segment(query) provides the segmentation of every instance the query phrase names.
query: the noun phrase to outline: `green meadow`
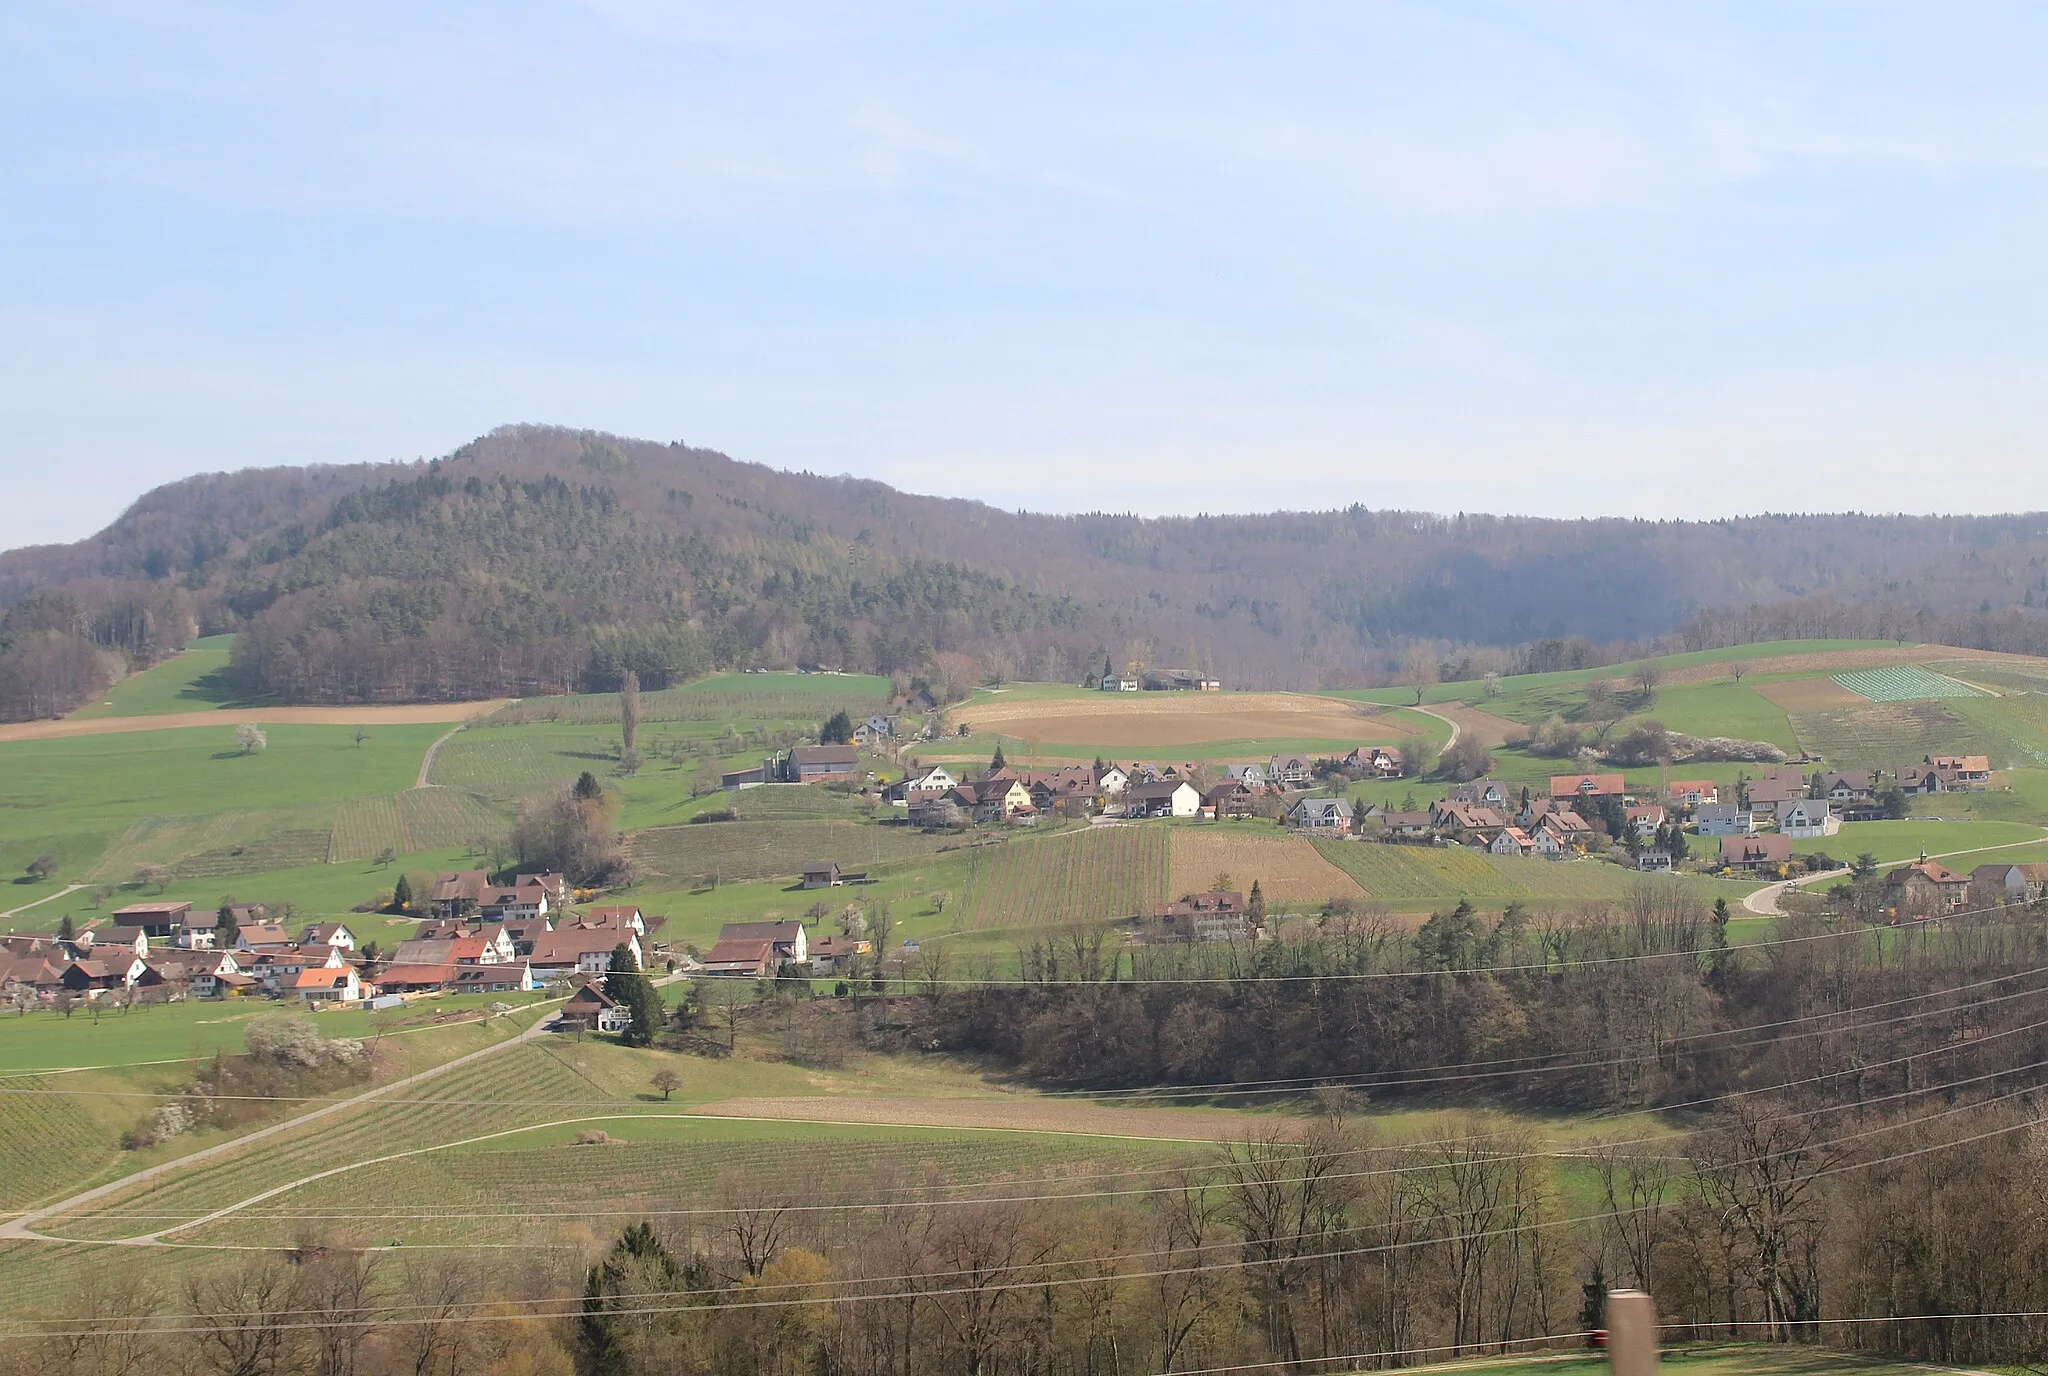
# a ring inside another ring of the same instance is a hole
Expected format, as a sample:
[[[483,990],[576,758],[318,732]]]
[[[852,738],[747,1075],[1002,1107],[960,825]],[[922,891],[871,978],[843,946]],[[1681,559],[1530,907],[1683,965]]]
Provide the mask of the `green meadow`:
[[[162,663],[131,675],[115,685],[101,702],[90,704],[72,715],[82,719],[159,715],[226,708],[248,704],[226,682],[234,636],[219,635],[197,639],[185,650]]]

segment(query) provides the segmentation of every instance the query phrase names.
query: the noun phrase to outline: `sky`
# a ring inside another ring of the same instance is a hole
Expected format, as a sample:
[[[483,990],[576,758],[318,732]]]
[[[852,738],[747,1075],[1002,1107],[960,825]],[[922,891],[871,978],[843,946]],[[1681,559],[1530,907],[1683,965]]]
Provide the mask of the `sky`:
[[[749,3],[236,4],[14,0],[0,8],[0,548],[84,537],[154,484],[222,468],[433,457],[505,422],[548,422],[717,448],[733,457],[1037,510],[1184,513],[1348,506],[1687,518],[1792,510],[1997,511],[2048,508],[2048,81],[2048,5],[1432,3]]]

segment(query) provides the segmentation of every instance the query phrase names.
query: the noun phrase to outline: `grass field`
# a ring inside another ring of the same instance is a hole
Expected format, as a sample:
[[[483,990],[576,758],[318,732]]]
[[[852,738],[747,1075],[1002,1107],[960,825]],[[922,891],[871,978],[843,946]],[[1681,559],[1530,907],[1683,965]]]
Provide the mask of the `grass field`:
[[[1891,771],[1934,753],[1987,754],[1996,766],[2011,764],[2018,750],[1987,709],[1977,720],[1966,720],[1949,701],[1880,702],[1791,713],[1793,725],[1808,748],[1841,768],[1882,768]]]
[[[1732,903],[1758,886],[1751,883],[1679,876],[1646,881],[1620,866],[1589,860],[1564,862],[1492,856],[1463,848],[1397,846],[1366,842],[1326,840],[1313,843],[1328,861],[1348,874],[1369,899],[1397,908],[1439,905],[1461,898],[1491,902],[1522,901],[1527,903],[1612,902],[1625,898],[1634,884],[1645,882],[1680,884],[1705,904],[1723,896]]]
[[[1938,821],[1911,819],[1844,824],[1838,836],[1810,844],[1844,861],[1867,851],[1886,863],[1913,860],[1921,853],[1936,855],[2045,841],[2041,824],[1992,821]],[[1953,866],[1966,871],[1976,863],[1987,863],[2009,857],[2001,850],[1984,855],[1981,861],[1960,858]]]
[[[960,843],[954,838],[933,836],[905,827],[886,827],[839,821],[735,821],[643,830],[630,837],[630,851],[636,864],[654,879],[691,880],[701,877],[721,883],[798,875],[806,862],[835,861],[848,870],[864,870],[888,861],[934,852]]]
[[[242,701],[225,681],[234,638],[231,634],[200,638],[175,657],[126,678],[112,688],[104,700],[84,707],[72,715],[81,719],[168,714],[234,706]]]

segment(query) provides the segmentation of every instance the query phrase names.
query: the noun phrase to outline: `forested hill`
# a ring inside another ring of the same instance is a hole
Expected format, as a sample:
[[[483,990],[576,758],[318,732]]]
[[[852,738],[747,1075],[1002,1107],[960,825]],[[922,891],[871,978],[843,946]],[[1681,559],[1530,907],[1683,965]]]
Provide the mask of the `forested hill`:
[[[555,428],[509,426],[430,464],[261,469],[189,479],[151,492],[95,538],[0,555],[0,713],[61,711],[117,665],[160,655],[195,630],[241,632],[234,665],[244,690],[309,701],[467,696],[606,687],[630,664],[651,684],[716,666],[807,662],[963,681],[988,673],[1077,680],[1106,659],[1209,667],[1233,683],[1297,687],[1372,680],[1394,672],[1419,644],[1453,661],[1535,668],[1660,641],[1687,648],[1781,635],[1898,635],[2025,649],[2048,649],[2048,517],[1761,517],[1705,523],[1436,516],[1373,510],[1160,519],[1006,513],[978,503],[904,494],[876,482],[780,472],[709,451]]]

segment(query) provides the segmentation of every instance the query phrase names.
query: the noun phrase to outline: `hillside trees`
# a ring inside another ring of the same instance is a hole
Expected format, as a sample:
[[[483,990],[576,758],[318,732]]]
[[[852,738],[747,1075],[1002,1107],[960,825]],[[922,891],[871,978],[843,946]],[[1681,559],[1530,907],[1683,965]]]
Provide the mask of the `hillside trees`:
[[[587,772],[575,783],[524,804],[510,836],[511,846],[520,869],[560,872],[577,885],[599,885],[626,882],[630,873],[617,823],[618,796],[606,792]]]

